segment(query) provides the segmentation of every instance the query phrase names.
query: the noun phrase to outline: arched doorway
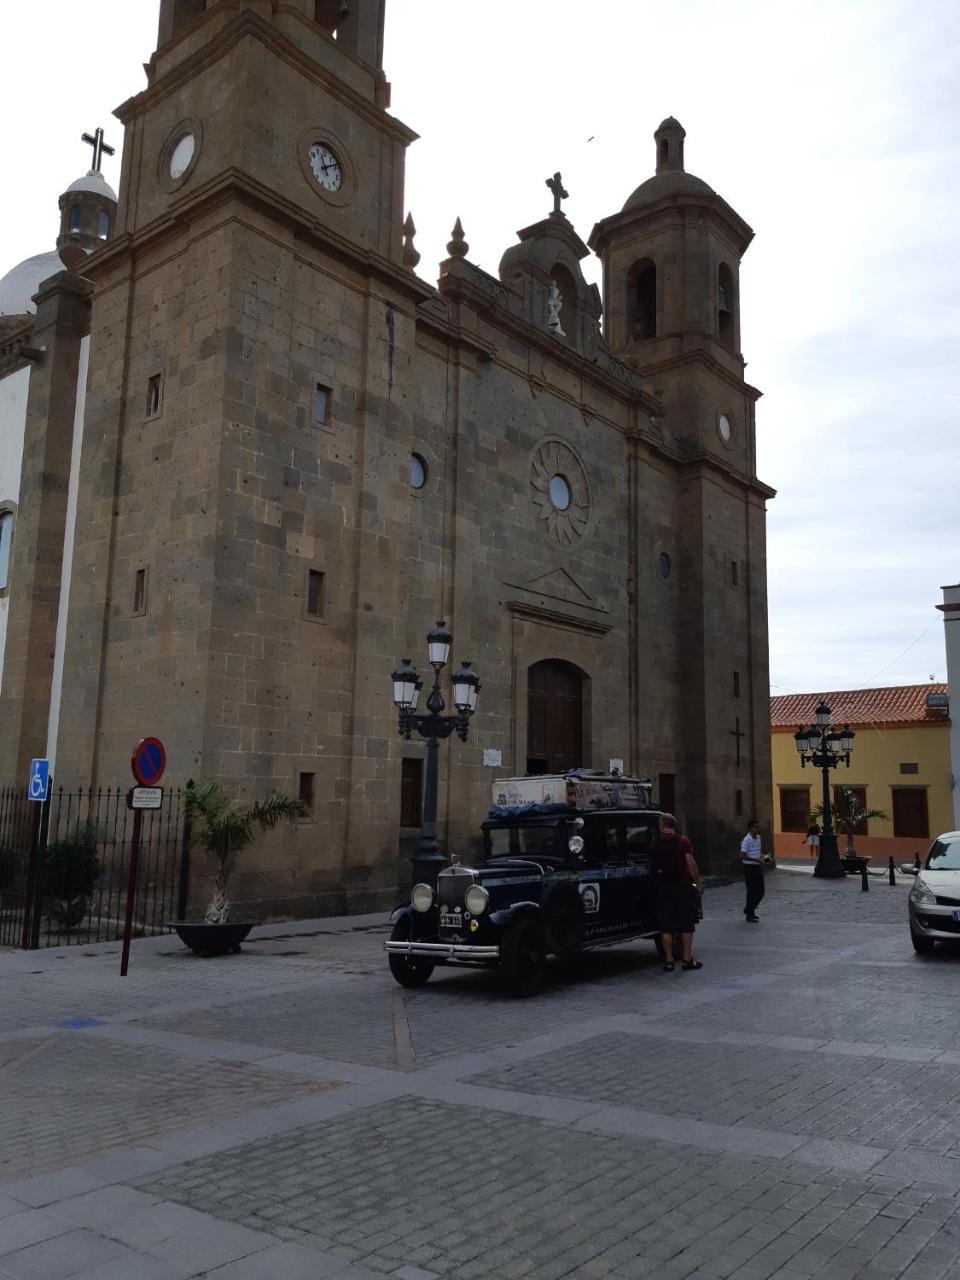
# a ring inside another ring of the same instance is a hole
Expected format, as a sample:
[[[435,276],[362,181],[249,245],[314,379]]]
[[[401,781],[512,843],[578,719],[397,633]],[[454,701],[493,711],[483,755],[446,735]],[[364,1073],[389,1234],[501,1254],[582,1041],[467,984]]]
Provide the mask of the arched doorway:
[[[544,660],[532,665],[528,670],[527,773],[536,774],[562,772],[583,766],[583,675],[575,666],[559,660]]]

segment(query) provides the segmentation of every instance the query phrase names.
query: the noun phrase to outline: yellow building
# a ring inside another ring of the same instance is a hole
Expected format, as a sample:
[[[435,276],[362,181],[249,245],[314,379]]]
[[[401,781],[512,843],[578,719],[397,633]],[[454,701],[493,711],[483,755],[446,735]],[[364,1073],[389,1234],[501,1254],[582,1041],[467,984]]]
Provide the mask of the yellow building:
[[[809,857],[809,847],[803,843],[812,807],[822,802],[822,774],[809,765],[802,767],[793,736],[799,726],[814,723],[816,706],[822,698],[831,709],[833,726],[849,725],[857,732],[850,765],[831,770],[831,799],[840,785],[854,791],[864,808],[883,811],[885,819],[871,819],[855,832],[857,852],[880,860],[892,854],[898,859],[911,859],[916,852],[923,853],[934,835],[953,828],[950,761],[948,685],[931,684],[826,693],[788,695],[771,698],[772,769],[774,798],[774,850],[779,857]],[[841,855],[846,843],[841,835]]]

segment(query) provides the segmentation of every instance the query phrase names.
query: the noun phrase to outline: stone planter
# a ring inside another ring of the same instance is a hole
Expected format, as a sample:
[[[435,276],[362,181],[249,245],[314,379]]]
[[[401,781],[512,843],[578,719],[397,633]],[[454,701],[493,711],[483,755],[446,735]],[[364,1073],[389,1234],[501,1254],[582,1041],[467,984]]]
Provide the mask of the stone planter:
[[[207,957],[239,952],[243,941],[257,922],[253,921],[231,921],[221,924],[213,924],[202,922],[193,923],[179,921],[173,922],[173,926],[182,942],[197,955]]]

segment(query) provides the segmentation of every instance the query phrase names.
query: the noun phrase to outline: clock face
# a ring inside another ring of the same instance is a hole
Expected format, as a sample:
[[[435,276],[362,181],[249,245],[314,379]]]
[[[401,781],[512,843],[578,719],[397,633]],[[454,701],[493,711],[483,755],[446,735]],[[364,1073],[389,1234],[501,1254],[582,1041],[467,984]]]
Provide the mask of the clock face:
[[[724,443],[729,443],[732,436],[732,429],[731,424],[728,418],[725,414],[720,414],[718,418],[718,431],[721,438]]]
[[[325,190],[336,193],[341,187],[343,180],[343,174],[340,162],[332,151],[322,143],[314,143],[309,150],[309,160],[311,169],[319,186]]]

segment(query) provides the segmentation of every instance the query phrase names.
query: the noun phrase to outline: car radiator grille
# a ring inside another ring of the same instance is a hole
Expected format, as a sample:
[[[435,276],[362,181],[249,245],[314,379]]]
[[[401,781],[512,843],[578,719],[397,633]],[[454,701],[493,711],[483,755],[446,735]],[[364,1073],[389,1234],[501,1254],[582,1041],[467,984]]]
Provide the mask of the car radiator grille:
[[[937,895],[935,899],[938,905],[948,906],[960,908],[960,899],[944,896]]]
[[[960,921],[955,921],[947,917],[935,916],[925,916],[920,914],[918,918],[922,926],[928,928],[942,932],[952,933],[960,935]]]
[[[441,908],[463,906],[466,891],[474,882],[474,876],[469,873],[442,874],[438,878],[438,903]]]

